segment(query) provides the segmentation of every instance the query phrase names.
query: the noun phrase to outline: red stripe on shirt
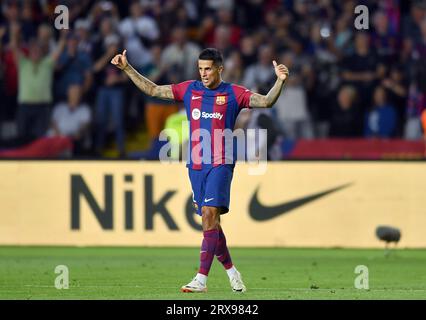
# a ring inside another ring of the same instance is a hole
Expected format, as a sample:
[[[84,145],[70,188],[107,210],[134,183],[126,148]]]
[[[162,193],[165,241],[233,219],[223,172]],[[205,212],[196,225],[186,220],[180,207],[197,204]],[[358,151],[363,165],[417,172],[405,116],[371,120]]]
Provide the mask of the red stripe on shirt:
[[[222,115],[222,119],[213,118],[211,123],[212,145],[212,150],[211,150],[213,161],[213,166],[215,167],[219,165],[224,163],[225,155],[225,140],[224,133],[227,107],[228,103],[228,95],[225,93],[217,93],[214,98],[213,113],[218,113]]]
[[[191,111],[190,115],[191,137],[191,150],[190,154],[192,162],[192,169],[197,170],[202,170],[202,158],[200,142],[200,135],[201,109],[203,97],[203,91],[198,91],[192,90],[191,95],[190,101]],[[194,119],[194,115],[197,115],[198,119]],[[198,109],[199,116],[195,113],[197,113],[196,109]],[[193,152],[195,148],[197,148],[197,152]],[[192,99],[195,97],[197,99]]]

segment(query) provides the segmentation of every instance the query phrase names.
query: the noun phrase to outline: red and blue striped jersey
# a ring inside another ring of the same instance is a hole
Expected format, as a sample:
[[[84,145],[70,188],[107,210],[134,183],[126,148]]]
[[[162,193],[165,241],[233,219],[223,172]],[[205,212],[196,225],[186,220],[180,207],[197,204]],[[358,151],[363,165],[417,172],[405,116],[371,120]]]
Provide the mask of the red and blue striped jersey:
[[[233,143],[233,138],[230,142],[223,134],[224,130],[231,132],[233,131],[238,114],[242,108],[249,108],[249,103],[252,92],[244,87],[226,82],[222,82],[217,88],[213,89],[206,88],[201,81],[190,80],[177,84],[172,84],[172,89],[175,101],[183,102],[185,107],[187,116],[190,123],[190,134],[188,163],[187,167],[197,170],[213,167],[224,164],[235,164],[236,158],[236,154]],[[207,132],[210,137],[205,137]]]

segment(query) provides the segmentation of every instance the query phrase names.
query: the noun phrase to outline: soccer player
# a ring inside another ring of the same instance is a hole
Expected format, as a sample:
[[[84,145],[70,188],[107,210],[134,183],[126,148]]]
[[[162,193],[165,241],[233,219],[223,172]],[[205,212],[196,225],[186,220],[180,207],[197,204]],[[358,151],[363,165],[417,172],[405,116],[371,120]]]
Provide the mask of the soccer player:
[[[220,223],[220,215],[229,212],[230,188],[235,162],[225,161],[225,140],[223,136],[219,138],[214,134],[215,130],[233,129],[237,116],[242,108],[267,108],[272,107],[278,98],[289,73],[286,66],[272,62],[277,78],[275,83],[266,95],[254,93],[244,87],[222,81],[221,74],[224,68],[222,54],[214,48],[206,48],[199,54],[198,65],[201,81],[191,80],[177,84],[165,85],[157,85],[137,72],[128,62],[125,49],[122,54],[118,54],[111,60],[112,64],[123,70],[140,90],[149,96],[178,101],[183,101],[190,124],[190,146],[191,155],[187,166],[192,187],[194,205],[198,215],[202,216],[203,237],[200,256],[200,266],[197,274],[191,282],[181,288],[181,292],[207,292],[207,278],[214,256],[222,263],[229,277],[232,290],[237,293],[246,291],[241,275],[234,266],[226,243],[226,238]],[[210,132],[210,141],[209,150],[201,150],[200,128]],[[206,162],[205,154],[209,155]]]

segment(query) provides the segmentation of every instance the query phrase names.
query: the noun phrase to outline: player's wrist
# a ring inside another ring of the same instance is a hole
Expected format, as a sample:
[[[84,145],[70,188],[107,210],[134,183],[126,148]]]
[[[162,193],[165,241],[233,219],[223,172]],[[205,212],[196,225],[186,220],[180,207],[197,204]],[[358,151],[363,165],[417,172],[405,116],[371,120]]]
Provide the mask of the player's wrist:
[[[130,65],[127,63],[125,67],[122,68],[123,71],[129,71],[130,69]]]

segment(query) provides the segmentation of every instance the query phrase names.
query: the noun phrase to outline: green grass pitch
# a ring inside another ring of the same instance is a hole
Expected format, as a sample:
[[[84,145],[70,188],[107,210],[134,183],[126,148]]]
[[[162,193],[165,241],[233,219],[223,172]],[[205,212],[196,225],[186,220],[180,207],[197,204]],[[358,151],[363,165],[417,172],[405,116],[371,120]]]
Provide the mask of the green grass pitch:
[[[234,262],[242,274],[248,290],[245,294],[236,294],[231,291],[227,276],[219,262],[215,259],[208,281],[208,294],[186,294],[178,292],[180,287],[190,281],[197,271],[199,248],[155,248],[89,247],[85,248],[71,247],[0,247],[0,299],[171,299],[175,300],[198,299],[359,299],[426,299],[426,250],[394,250],[388,255],[382,250],[340,249],[251,248],[231,248],[231,254]],[[369,290],[356,289],[353,284],[356,277],[355,269],[356,265],[366,265],[369,271]],[[54,285],[57,275],[54,271],[57,265],[66,265],[69,270],[69,289],[57,290]]]

